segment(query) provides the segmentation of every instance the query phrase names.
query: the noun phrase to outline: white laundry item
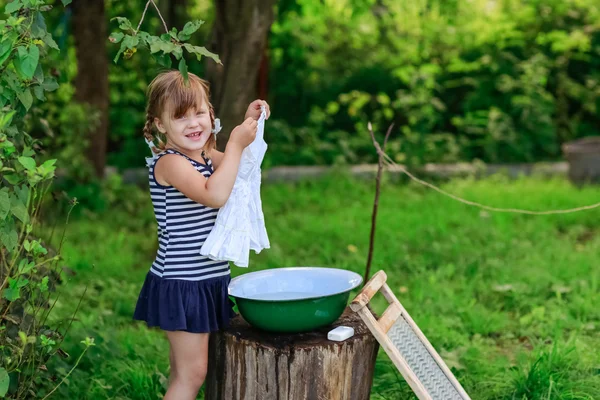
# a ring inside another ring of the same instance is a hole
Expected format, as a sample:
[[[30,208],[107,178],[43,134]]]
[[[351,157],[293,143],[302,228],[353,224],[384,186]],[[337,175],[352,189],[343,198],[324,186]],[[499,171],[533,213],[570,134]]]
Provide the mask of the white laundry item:
[[[259,254],[262,249],[269,249],[270,245],[265,226],[260,195],[261,179],[261,171],[260,167],[268,146],[264,140],[264,127],[266,116],[266,109],[262,106],[255,139],[250,145],[245,148],[242,154],[237,176],[230,197],[224,206],[219,210],[214,227],[201,248],[200,254],[219,261],[231,261],[239,267],[248,267],[250,249]]]

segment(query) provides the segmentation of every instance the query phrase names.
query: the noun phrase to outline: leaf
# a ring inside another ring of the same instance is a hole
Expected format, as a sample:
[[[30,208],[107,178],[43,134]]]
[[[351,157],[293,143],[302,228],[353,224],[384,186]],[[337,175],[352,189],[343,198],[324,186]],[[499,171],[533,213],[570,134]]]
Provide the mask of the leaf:
[[[184,46],[191,54],[195,54],[197,58],[198,61],[201,61],[201,57],[204,56],[208,57],[212,59],[219,64],[222,64],[220,60],[218,55],[209,51],[204,47],[196,46],[191,45],[186,43]]]
[[[119,28],[123,30],[131,30],[132,32],[134,31],[133,27],[131,23],[127,18],[123,17],[116,17],[112,19],[111,20],[111,21],[115,19],[116,19],[119,24]]]
[[[46,77],[42,86],[43,87],[45,91],[49,91],[50,92],[55,90],[58,89],[59,85],[56,80],[52,77]]]
[[[16,193],[18,198],[23,204],[27,204],[29,200],[29,188],[25,185],[20,185],[22,186],[17,186],[14,188],[15,192]]]
[[[46,275],[46,277],[42,278],[42,280],[40,284],[39,285],[40,289],[42,292],[46,292],[48,289],[48,285],[49,279]]]
[[[183,54],[183,50],[181,46],[176,46],[172,53],[174,53],[173,54],[177,60],[184,59],[182,58]]]
[[[23,46],[19,46],[17,49],[17,57],[14,59],[13,63],[17,71],[20,75],[26,79],[30,79],[32,78],[39,61],[39,48],[35,45],[31,45],[28,49]]]
[[[44,94],[44,90],[42,86],[35,86],[33,89],[34,94],[37,99],[41,101],[45,101],[46,99]]]
[[[0,65],[2,65],[10,55],[13,47],[13,41],[10,39],[6,39],[1,42],[0,43]]]
[[[21,222],[26,223],[28,222],[29,218],[28,211],[26,205],[21,202],[17,197],[11,197],[11,211]]]
[[[34,13],[33,18],[31,29],[32,34],[34,38],[43,38],[47,32],[47,28],[44,17],[41,12],[38,11]]]
[[[54,176],[54,171],[55,173],[56,167],[53,165],[55,164],[57,160],[56,159],[52,159],[46,161],[41,165],[37,169],[39,174],[43,176],[45,178],[50,178]]]
[[[44,82],[44,74],[43,69],[41,64],[38,64],[38,65],[34,73],[34,77],[36,81],[40,84]]]
[[[178,46],[175,44],[169,41],[161,40],[157,40],[150,45],[151,53],[155,53],[159,51],[163,51],[165,53],[172,53]]]
[[[123,45],[127,47],[127,48],[132,49],[136,47],[139,43],[139,38],[136,36],[134,36],[126,35],[123,40],[122,46]]]
[[[34,159],[30,157],[26,157],[22,156],[17,158],[20,164],[28,170],[32,171],[35,170],[36,166],[36,163]]]
[[[109,37],[109,41],[112,43],[118,43],[122,40],[125,35],[121,32],[113,32]]]
[[[18,288],[13,288],[9,287],[4,289],[2,295],[2,297],[6,299],[11,302],[12,302],[20,298],[20,289]]]
[[[184,78],[184,82],[188,83],[188,70],[186,62],[184,58],[182,57],[179,63],[179,71],[180,71]]]
[[[26,274],[30,272],[35,267],[35,263],[34,262],[30,262],[25,258],[23,258],[20,262],[18,268],[19,273],[22,274]]]
[[[10,14],[15,12],[23,7],[23,5],[20,0],[16,0],[7,4],[5,8],[5,14]]]
[[[169,54],[163,54],[157,55],[159,54],[153,54],[153,56],[159,65],[166,68],[171,68],[172,64],[172,62],[171,58]]]
[[[11,287],[21,288],[25,286],[29,283],[29,280],[21,277],[20,276],[17,280],[11,283]]]
[[[5,188],[0,191],[0,220],[4,220],[4,219],[8,214],[10,210],[10,200],[9,196],[8,189]]]
[[[182,30],[178,35],[178,40],[183,41],[188,40],[191,36],[191,35],[197,31],[204,22],[205,21],[198,20],[194,20],[196,21],[188,21],[185,25]]]
[[[68,5],[73,1],[71,0],[61,0],[63,5],[64,6],[66,7]]]
[[[7,394],[10,382],[10,378],[7,371],[3,368],[0,367],[0,397],[4,397]]]
[[[21,180],[21,178],[19,175],[13,174],[6,174],[5,176],[4,174],[4,179],[6,179],[10,184],[14,185],[18,184]],[[14,148],[13,149],[14,151]]]
[[[57,44],[54,40],[51,34],[47,33],[42,38],[42,40],[47,46],[56,50],[60,50]]]
[[[27,111],[28,111],[33,103],[33,97],[30,89],[29,88],[24,91],[17,94],[17,96]]]
[[[12,120],[12,118],[16,112],[17,111],[10,111],[10,112],[3,114],[0,115],[0,130],[4,129],[7,125],[9,125]]]
[[[12,252],[16,247],[18,243],[18,233],[13,229],[8,230],[10,231],[6,231],[0,232],[0,240],[9,252]]]

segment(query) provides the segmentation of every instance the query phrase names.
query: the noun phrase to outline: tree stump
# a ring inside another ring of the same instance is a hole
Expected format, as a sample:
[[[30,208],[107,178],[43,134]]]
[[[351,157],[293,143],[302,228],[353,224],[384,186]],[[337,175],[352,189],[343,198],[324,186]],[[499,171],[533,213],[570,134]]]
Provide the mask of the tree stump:
[[[341,317],[331,326],[311,332],[299,334],[276,334],[262,331],[252,327],[238,315],[233,319],[230,327],[225,331],[211,335],[209,350],[209,370],[206,382],[205,400],[366,400],[370,398],[374,370],[379,344],[357,314],[347,308]],[[327,332],[339,325],[354,327],[354,336],[342,342],[335,342],[327,339]]]

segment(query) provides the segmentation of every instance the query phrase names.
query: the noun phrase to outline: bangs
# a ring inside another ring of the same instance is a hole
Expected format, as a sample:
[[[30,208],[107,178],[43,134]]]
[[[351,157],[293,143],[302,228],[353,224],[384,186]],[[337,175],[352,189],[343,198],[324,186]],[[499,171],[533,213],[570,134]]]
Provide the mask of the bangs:
[[[181,79],[173,80],[168,86],[165,91],[166,104],[163,104],[169,112],[172,118],[178,118],[186,114],[188,110],[193,109],[197,111],[201,109],[204,104],[208,102],[206,91],[206,89],[200,80],[194,79],[190,74],[187,86],[185,83],[182,76],[180,75]]]

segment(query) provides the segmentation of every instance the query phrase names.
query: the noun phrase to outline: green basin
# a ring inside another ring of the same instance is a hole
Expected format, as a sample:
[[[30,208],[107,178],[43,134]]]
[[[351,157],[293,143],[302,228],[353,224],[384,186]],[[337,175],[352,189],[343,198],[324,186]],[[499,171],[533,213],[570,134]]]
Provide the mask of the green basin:
[[[340,269],[312,267],[294,267],[292,268],[283,268],[247,273],[233,279],[229,286],[229,295],[234,298],[241,316],[254,327],[272,332],[291,333],[307,332],[333,323],[339,318],[347,305],[350,292],[362,282],[362,278],[356,273]]]

